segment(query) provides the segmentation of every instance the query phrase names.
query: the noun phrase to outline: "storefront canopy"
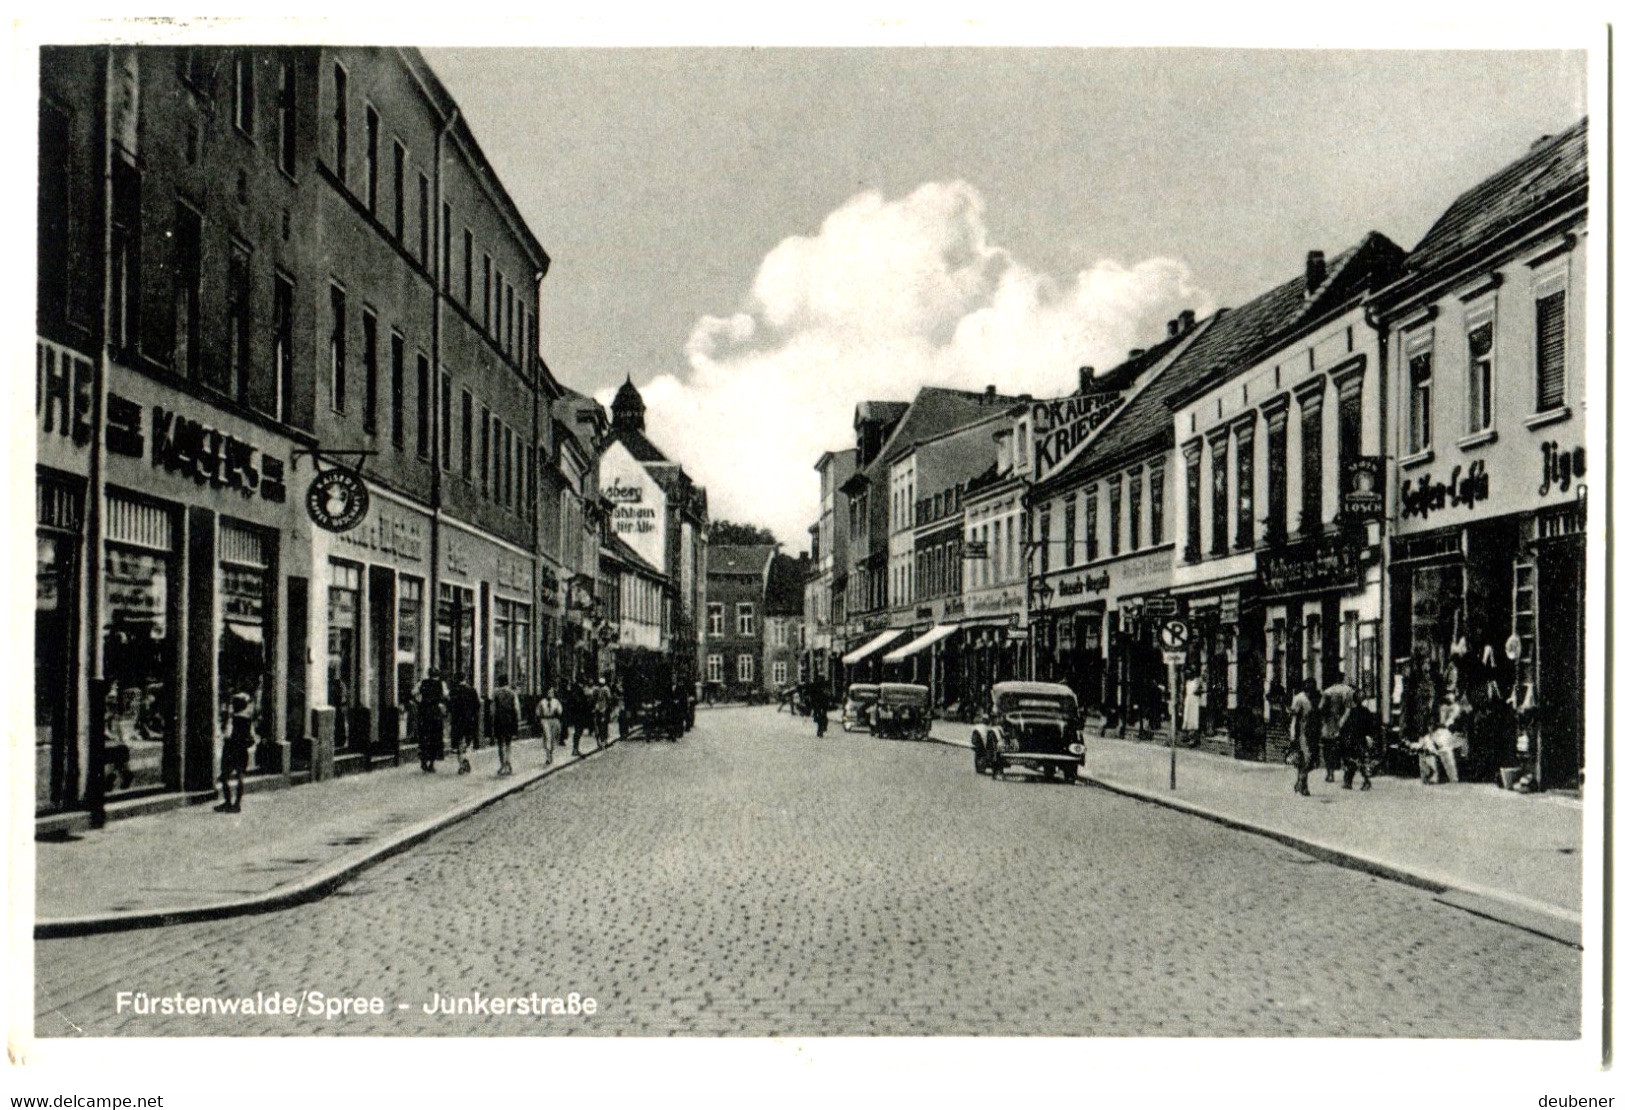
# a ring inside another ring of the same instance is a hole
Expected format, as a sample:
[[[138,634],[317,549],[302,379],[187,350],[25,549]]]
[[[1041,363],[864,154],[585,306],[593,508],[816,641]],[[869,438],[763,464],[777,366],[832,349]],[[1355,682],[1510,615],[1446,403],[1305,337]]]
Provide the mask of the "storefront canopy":
[[[852,665],[862,660],[893,641],[904,634],[904,629],[888,629],[842,657],[843,665]]]
[[[883,662],[898,662],[946,638],[959,628],[957,624],[939,624],[908,643],[884,656]]]

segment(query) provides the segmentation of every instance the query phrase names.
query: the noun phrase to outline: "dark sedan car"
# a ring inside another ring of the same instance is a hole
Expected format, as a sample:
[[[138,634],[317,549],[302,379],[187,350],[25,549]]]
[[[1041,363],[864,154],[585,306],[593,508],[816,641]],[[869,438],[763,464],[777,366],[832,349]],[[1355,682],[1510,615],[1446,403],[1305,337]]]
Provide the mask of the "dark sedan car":
[[[975,771],[998,777],[1013,766],[1071,783],[1085,762],[1086,748],[1078,712],[1077,699],[1069,687],[1060,684],[1032,682],[1006,682],[995,685],[991,691],[992,711],[989,721],[972,729]]]

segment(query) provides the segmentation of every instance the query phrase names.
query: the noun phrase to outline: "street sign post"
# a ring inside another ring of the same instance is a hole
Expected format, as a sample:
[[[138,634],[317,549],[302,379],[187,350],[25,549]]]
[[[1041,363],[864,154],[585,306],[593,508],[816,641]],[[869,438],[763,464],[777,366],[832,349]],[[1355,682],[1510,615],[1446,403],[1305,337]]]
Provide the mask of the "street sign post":
[[[1182,708],[1178,679],[1178,669],[1185,661],[1192,628],[1187,621],[1177,616],[1164,616],[1160,622],[1158,637],[1164,660],[1168,667],[1168,674],[1170,737],[1169,743],[1170,759],[1169,771],[1170,791],[1177,790],[1177,745],[1180,728],[1179,712]]]

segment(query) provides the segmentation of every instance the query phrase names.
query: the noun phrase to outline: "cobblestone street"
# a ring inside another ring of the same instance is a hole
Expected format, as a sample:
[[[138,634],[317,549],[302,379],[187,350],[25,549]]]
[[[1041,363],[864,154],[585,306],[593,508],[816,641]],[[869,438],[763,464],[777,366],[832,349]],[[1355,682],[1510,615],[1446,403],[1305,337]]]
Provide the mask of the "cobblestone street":
[[[260,916],[37,943],[37,1035],[666,1035],[1060,1034],[1092,1036],[1300,1036],[1566,1038],[1578,1036],[1580,953],[1563,945],[1437,903],[1425,892],[1322,863],[1261,838],[1094,788],[973,775],[970,752],[942,745],[887,742],[838,730],[818,741],[809,722],[764,708],[711,710],[681,743],[626,743],[502,801],[305,907]],[[271,992],[383,999],[383,1015],[191,1017],[117,1010],[117,991],[235,997]],[[469,998],[590,996],[597,1013],[546,1017],[424,1014],[433,998]]]

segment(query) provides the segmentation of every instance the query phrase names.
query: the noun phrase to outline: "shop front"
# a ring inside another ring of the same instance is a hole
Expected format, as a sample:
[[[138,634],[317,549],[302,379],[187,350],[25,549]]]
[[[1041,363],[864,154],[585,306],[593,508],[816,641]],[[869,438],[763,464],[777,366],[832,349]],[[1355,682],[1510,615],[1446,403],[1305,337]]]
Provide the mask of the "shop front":
[[[36,491],[36,810],[43,813],[78,808],[94,784],[108,803],[151,793],[212,791],[221,737],[233,714],[249,716],[256,739],[249,768],[252,774],[280,774],[289,769],[284,729],[293,695],[281,649],[286,640],[284,576],[302,575],[287,488],[288,441],[262,427],[115,366],[107,386],[102,436],[101,558],[86,547],[92,365],[79,353],[41,340],[38,351],[38,463]],[[91,728],[100,729],[100,766],[92,767]],[[97,663],[99,658],[102,697],[91,698]],[[91,722],[92,704],[100,704],[101,721]]]
[[[1027,611],[1024,583],[965,591],[963,619],[960,623],[959,680],[963,705],[966,701],[985,707],[992,686],[996,683],[1030,677],[1032,673],[1032,651],[1026,615]]]
[[[453,520],[442,520],[441,567],[435,629],[437,662],[447,679],[466,678],[485,701],[500,674],[522,696],[534,693],[533,631],[535,623],[532,582],[532,558],[519,548],[482,534]]]
[[[1047,575],[1035,584],[1035,596],[1042,599],[1043,611],[1034,614],[1039,679],[1067,683],[1079,696],[1080,706],[1115,725],[1121,723],[1121,708],[1144,698],[1134,696],[1145,680],[1135,672],[1143,669],[1137,624],[1132,627],[1126,609],[1134,609],[1134,600],[1166,588],[1171,568],[1171,550],[1163,548]],[[1148,627],[1145,650],[1154,652],[1154,630]]]

